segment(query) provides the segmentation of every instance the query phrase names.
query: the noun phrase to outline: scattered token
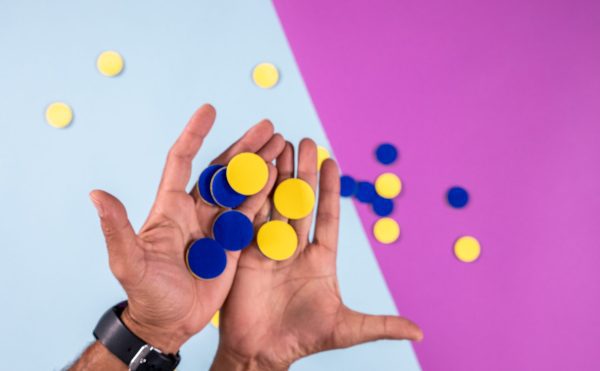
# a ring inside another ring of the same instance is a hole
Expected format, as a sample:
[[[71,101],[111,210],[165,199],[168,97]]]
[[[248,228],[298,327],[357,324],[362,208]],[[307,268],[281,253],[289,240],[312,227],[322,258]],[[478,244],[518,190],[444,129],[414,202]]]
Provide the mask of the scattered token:
[[[307,216],[312,212],[315,202],[315,195],[313,190],[309,184],[303,180],[296,178],[289,178],[280,183],[276,189],[273,198],[274,205],[278,212],[285,217],[291,219],[301,219]]]
[[[212,317],[210,321],[211,325],[216,328],[218,329],[219,328],[220,316],[220,311],[217,311]]]
[[[392,164],[396,160],[398,155],[397,150],[393,144],[385,143],[378,146],[376,150],[376,157],[379,162],[385,165]]]
[[[211,205],[216,205],[214,198],[212,196],[210,189],[211,180],[216,172],[224,166],[218,165],[212,165],[203,170],[199,177],[198,183],[197,184],[197,188],[202,200]]]
[[[232,158],[227,167],[226,176],[228,182],[232,189],[240,194],[248,196],[253,195],[261,191],[267,183],[269,176],[269,171],[265,160],[261,157],[254,153],[247,152],[236,155]]]
[[[330,158],[330,154],[328,150],[324,147],[320,146],[317,146],[317,162],[318,168],[320,171],[323,162],[327,159]]]
[[[253,241],[254,233],[253,224],[248,217],[239,211],[234,210],[230,210],[222,213],[215,219],[212,230],[214,239],[221,244],[223,248],[232,251],[236,251],[241,250],[249,245]]]
[[[375,182],[375,188],[378,195],[384,198],[390,199],[396,197],[401,192],[402,186],[401,181],[397,175],[387,172],[389,173],[384,173],[379,176],[378,177]]]
[[[393,200],[381,197],[377,195],[373,200],[372,205],[373,210],[375,214],[382,217],[389,216],[393,212],[394,208],[394,204]]]
[[[477,239],[471,236],[464,236],[457,239],[454,245],[454,252],[456,257],[461,261],[467,263],[473,262],[479,258],[481,250],[480,245]]]
[[[211,279],[220,275],[225,269],[227,262],[227,258],[224,248],[216,241],[209,238],[203,238],[193,242],[189,247],[186,254],[186,263],[191,273],[198,278],[203,279]]]
[[[61,102],[54,102],[47,107],[45,114],[46,120],[49,125],[55,128],[65,128],[71,123],[73,118],[73,114],[70,106],[65,103]]]
[[[359,201],[365,203],[371,203],[375,197],[376,193],[375,188],[373,184],[365,181],[361,181],[357,183],[357,187],[356,196]]]
[[[373,231],[375,237],[378,242],[385,244],[390,244],[396,242],[400,234],[400,230],[399,226],[395,220],[387,217],[385,217],[380,219],[374,224]]]
[[[340,193],[342,197],[348,197],[352,196],[356,193],[357,189],[357,184],[353,177],[346,175],[344,175],[340,177]]]
[[[224,167],[215,172],[210,185],[211,194],[216,204],[222,207],[231,208],[235,208],[245,201],[246,197],[245,195],[240,194],[231,188],[226,179],[226,168]]]
[[[124,62],[122,56],[118,52],[114,51],[103,51],[97,59],[97,68],[102,75],[109,77],[114,77],[118,75],[122,72],[124,66]]]
[[[257,244],[262,254],[270,259],[278,261],[286,260],[292,256],[296,250],[298,243],[298,238],[295,231],[292,226],[285,222],[276,220],[273,220],[266,223],[261,226],[257,234]]]
[[[468,204],[469,198],[469,194],[465,189],[461,187],[456,186],[449,189],[447,193],[447,200],[450,205],[454,208],[462,208]]]
[[[253,80],[256,85],[264,89],[271,88],[277,84],[279,79],[279,72],[275,65],[268,63],[260,63],[254,67],[252,75]]]

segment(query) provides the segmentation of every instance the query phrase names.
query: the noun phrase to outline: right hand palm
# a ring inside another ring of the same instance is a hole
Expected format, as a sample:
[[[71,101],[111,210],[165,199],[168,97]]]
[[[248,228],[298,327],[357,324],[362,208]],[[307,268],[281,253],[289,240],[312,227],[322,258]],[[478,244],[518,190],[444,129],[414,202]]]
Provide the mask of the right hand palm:
[[[312,221],[311,217],[290,222],[299,237],[299,248],[291,259],[281,262],[271,261],[262,255],[256,246],[250,247],[243,252],[232,288],[221,312],[221,337],[217,360],[223,357],[238,360],[243,363],[256,365],[258,369],[285,369],[294,361],[304,356],[324,350],[346,347],[360,343],[384,338],[419,340],[422,336],[421,330],[409,320],[395,316],[373,316],[355,312],[344,305],[340,296],[336,271],[336,265],[339,213],[339,174],[335,162],[327,159],[321,170],[318,208],[314,241],[309,241],[309,232]],[[316,189],[317,177],[315,143],[305,139],[300,146],[298,175]],[[293,149],[288,143],[277,161],[280,182],[294,174]],[[257,227],[269,218],[287,221],[266,203],[256,217]]]

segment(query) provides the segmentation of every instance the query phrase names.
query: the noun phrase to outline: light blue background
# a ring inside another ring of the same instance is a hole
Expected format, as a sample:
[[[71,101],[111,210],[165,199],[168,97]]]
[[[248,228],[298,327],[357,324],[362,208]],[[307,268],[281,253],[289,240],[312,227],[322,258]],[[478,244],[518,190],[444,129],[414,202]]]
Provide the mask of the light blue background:
[[[327,142],[270,1],[101,1],[2,1],[0,8],[0,243],[1,247],[0,274],[2,305],[0,309],[0,347],[9,361],[2,366],[9,371],[59,369],[71,362],[92,340],[91,330],[104,310],[125,296],[109,272],[105,247],[95,212],[87,196],[92,188],[106,189],[119,197],[126,206],[134,226],[139,227],[147,215],[155,193],[166,152],[194,110],[203,102],[212,102],[218,110],[217,122],[194,165],[195,175],[217,154],[251,125],[265,116],[273,120],[278,130],[294,142],[307,135],[326,147]],[[338,265],[343,298],[351,307],[371,313],[397,313],[352,204],[344,200]],[[420,370],[409,342],[379,342],[343,350],[324,353],[301,360],[293,368],[297,370]],[[182,348],[182,370],[208,369],[217,343],[218,331],[209,326]],[[94,67],[97,54],[111,48],[123,54],[127,65],[122,76],[112,79],[101,76]],[[251,68],[260,61],[274,62],[283,74],[277,88],[265,91],[251,84]],[[73,107],[75,118],[70,128],[59,131],[44,122],[44,108],[53,101],[65,101]]]

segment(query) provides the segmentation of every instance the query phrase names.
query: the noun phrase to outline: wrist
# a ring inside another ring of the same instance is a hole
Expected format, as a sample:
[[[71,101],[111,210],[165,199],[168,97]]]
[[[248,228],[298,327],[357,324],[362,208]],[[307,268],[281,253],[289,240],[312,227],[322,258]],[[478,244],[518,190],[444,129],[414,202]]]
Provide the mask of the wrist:
[[[156,326],[146,324],[136,318],[131,312],[129,307],[126,307],[121,315],[121,320],[126,327],[138,337],[148,344],[166,354],[176,354],[187,339],[183,334],[177,331],[170,330]]]
[[[210,369],[210,371],[255,371],[259,370],[264,371],[284,371],[289,369],[290,364],[283,362],[279,363],[270,361],[259,356],[244,356],[228,350],[219,347],[216,354]]]

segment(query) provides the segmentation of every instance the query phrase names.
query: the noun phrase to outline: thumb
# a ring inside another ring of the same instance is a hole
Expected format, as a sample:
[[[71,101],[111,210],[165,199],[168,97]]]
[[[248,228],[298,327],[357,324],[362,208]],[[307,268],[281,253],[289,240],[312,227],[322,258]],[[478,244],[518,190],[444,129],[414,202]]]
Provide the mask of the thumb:
[[[90,198],[97,210],[100,220],[102,229],[107,245],[111,270],[119,281],[126,280],[131,273],[131,269],[140,265],[132,260],[138,251],[136,242],[136,235],[128,218],[126,210],[123,204],[115,197],[105,191],[95,190],[90,193]]]
[[[345,319],[342,323],[346,324],[341,331],[339,338],[341,342],[340,347],[346,347],[362,343],[384,339],[401,340],[421,341],[423,338],[423,333],[419,326],[410,320],[399,316],[387,315],[369,315],[347,309],[344,315]]]

